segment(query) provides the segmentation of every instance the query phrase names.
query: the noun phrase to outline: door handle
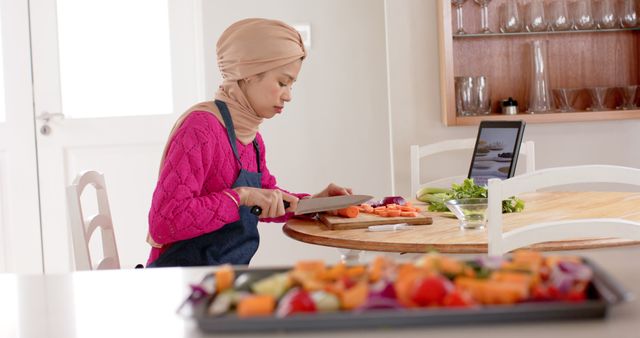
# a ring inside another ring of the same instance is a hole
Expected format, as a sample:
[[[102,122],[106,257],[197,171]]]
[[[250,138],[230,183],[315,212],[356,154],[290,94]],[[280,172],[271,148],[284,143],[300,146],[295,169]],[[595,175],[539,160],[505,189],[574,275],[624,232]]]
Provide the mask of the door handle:
[[[51,132],[51,127],[49,126],[49,122],[53,119],[62,119],[66,116],[64,114],[60,112],[52,113],[45,111],[44,111],[37,116],[36,115],[36,119],[41,120],[45,123],[40,127],[40,133],[43,135],[49,135]]]
[[[65,116],[62,112],[51,113],[47,111],[44,111],[37,116],[36,115],[36,119],[44,121],[45,124],[49,123],[52,119],[57,118],[61,118],[62,120]]]

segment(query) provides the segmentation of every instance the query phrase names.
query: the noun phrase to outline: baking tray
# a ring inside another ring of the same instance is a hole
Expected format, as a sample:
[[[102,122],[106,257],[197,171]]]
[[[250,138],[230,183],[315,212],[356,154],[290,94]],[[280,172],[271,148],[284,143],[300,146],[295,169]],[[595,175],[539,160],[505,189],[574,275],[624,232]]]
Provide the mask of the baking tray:
[[[448,308],[389,309],[371,310],[359,312],[341,312],[301,314],[280,318],[274,316],[264,317],[240,318],[234,314],[230,314],[216,317],[207,315],[208,301],[203,301],[193,307],[192,317],[196,320],[198,327],[205,332],[229,332],[323,330],[377,328],[387,328],[411,326],[432,326],[474,324],[494,324],[524,321],[548,321],[601,318],[605,317],[611,306],[631,299],[632,295],[623,289],[620,284],[590,260],[582,259],[593,269],[593,278],[588,290],[588,300],[581,302],[529,302],[507,305],[484,306],[470,309]],[[287,271],[291,268],[236,268],[236,276],[245,275],[257,280],[275,273]],[[212,275],[206,275],[205,279],[210,279]]]

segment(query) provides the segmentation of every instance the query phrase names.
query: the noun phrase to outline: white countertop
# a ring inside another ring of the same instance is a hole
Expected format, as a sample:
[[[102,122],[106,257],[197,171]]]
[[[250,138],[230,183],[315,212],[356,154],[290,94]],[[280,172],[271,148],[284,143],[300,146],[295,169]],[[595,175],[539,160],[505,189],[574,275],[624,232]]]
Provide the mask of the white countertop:
[[[200,332],[193,321],[184,319],[176,314],[176,309],[188,292],[188,284],[197,282],[211,269],[205,268],[169,268],[171,269],[119,270],[92,272],[80,272],[58,275],[28,275],[0,274],[0,337],[110,337],[198,337],[207,336]],[[505,337],[580,337],[638,337],[640,333],[640,300],[636,299],[630,303],[614,306],[606,319],[571,321],[485,325],[422,327],[368,330],[275,333],[264,333],[244,335],[233,334],[233,337],[298,336],[317,337],[366,337],[490,337],[494,338]],[[638,298],[640,294],[640,247],[620,248],[573,252],[593,259]]]

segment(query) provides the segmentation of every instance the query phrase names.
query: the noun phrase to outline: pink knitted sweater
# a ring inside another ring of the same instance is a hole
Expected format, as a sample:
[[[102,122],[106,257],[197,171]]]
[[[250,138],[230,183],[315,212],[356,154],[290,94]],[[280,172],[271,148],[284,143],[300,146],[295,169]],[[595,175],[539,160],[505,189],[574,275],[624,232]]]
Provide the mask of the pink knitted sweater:
[[[230,194],[239,201],[239,195],[231,188],[241,169],[233,154],[224,125],[209,112],[195,111],[188,116],[173,136],[166,155],[153,196],[149,217],[149,232],[154,241],[165,246],[159,249],[152,248],[147,264],[154,261],[174,242],[192,238],[217,230],[225,225],[240,220],[237,204],[223,192]],[[257,171],[255,151],[252,144],[244,145],[237,140],[237,149],[243,169],[253,172]],[[266,166],[264,142],[259,132],[256,136],[261,154],[262,189],[281,189],[276,186],[276,178],[270,174]],[[262,222],[283,222],[293,216],[292,212],[278,218],[261,218]],[[300,198],[309,194],[293,194]]]

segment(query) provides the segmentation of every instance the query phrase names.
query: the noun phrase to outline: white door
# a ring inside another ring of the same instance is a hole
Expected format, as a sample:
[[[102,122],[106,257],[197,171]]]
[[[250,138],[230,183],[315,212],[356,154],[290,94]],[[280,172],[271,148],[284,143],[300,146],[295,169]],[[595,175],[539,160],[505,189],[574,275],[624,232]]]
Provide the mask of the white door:
[[[33,125],[33,103],[31,77],[28,4],[28,0],[0,0],[0,219],[0,272],[42,273],[42,257],[38,197],[35,143]]]
[[[199,0],[31,0],[31,13],[36,130],[40,184],[44,269],[47,273],[73,270],[73,259],[65,200],[65,188],[83,169],[104,172],[122,268],[132,268],[138,263],[145,263],[148,253],[145,237],[147,230],[147,215],[156,178],[161,151],[172,123],[178,114],[203,98],[202,60],[200,5]]]

